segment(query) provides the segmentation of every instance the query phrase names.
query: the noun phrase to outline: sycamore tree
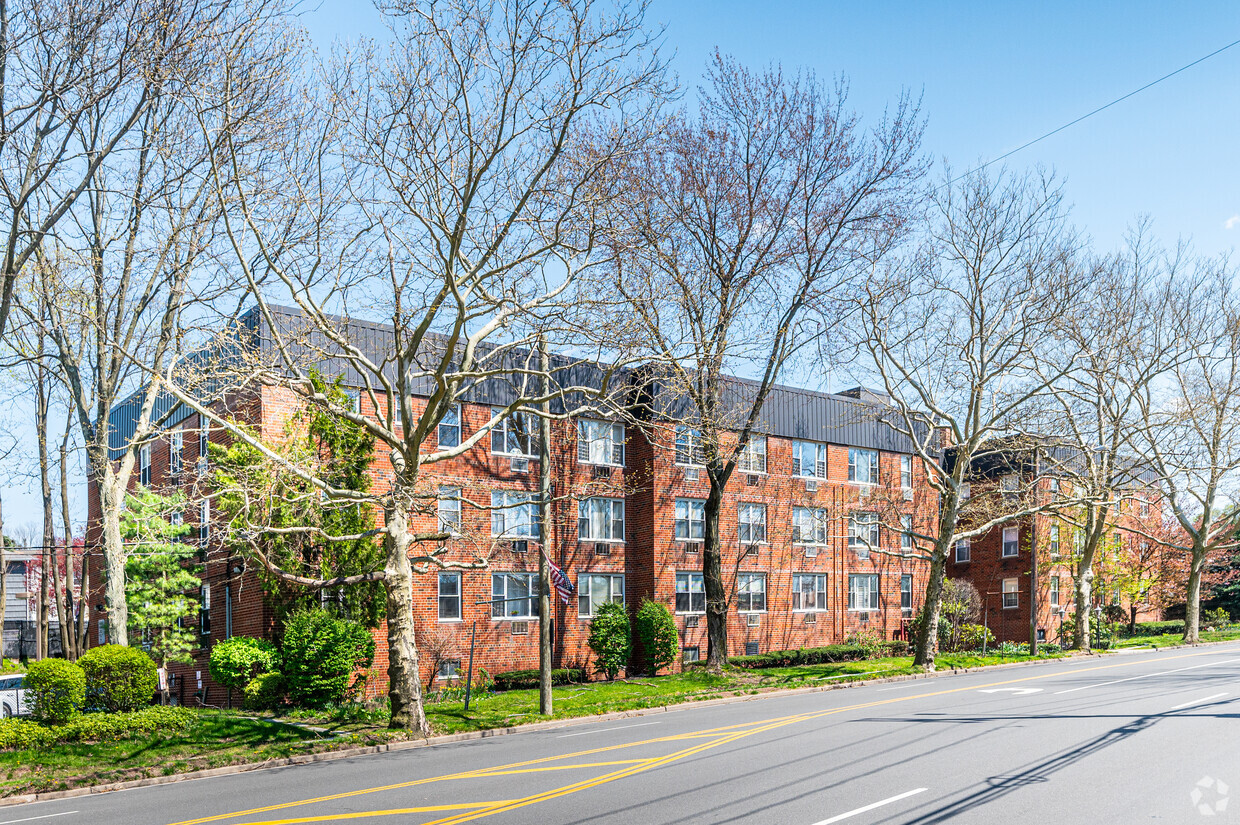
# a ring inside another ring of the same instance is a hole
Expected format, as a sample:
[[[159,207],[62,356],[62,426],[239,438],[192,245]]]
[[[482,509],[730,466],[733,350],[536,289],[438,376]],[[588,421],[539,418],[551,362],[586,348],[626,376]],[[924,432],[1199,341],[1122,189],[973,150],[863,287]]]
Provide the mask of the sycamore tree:
[[[122,516],[121,531],[129,551],[125,569],[126,576],[125,591],[128,606],[129,632],[132,639],[148,647],[152,658],[163,666],[176,662],[188,663],[193,661],[192,653],[199,645],[196,619],[199,608],[200,568],[195,563],[198,551],[196,545],[182,541],[191,529],[172,516],[183,511],[185,502],[181,496],[162,496],[140,487],[126,497],[126,508]]]

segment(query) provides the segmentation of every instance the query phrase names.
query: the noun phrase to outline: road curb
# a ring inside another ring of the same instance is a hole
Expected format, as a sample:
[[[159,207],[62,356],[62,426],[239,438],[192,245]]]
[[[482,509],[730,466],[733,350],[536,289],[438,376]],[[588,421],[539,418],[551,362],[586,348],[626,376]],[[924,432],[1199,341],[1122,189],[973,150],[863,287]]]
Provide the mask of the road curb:
[[[1065,661],[1107,658],[1118,655],[1150,652],[1152,648],[1126,648],[1128,649],[1069,654],[1061,658],[1008,663],[969,668],[956,668],[931,672],[758,692],[587,716],[436,736],[373,746],[358,747],[168,775],[65,790],[12,796],[0,798],[0,808],[45,801],[57,800],[300,765],[477,740],[525,732],[534,732],[566,728],[606,721],[640,717],[670,712],[874,685],[933,679],[943,676],[1020,668]],[[1236,643],[1237,639],[1152,649],[1156,652],[1187,647],[1202,647]]]

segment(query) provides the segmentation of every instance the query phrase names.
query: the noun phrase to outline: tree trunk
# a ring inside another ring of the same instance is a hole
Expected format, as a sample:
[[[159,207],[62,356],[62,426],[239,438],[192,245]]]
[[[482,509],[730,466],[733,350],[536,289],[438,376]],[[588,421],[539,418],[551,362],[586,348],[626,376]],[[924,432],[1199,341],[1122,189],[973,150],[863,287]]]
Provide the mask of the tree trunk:
[[[409,558],[408,508],[398,503],[386,509],[386,546],[385,585],[387,610],[389,695],[391,706],[390,728],[407,730],[429,736],[430,731],[423,707],[412,608],[413,571]]]
[[[1193,546],[1190,569],[1186,592],[1186,603],[1185,626],[1183,640],[1187,643],[1195,644],[1199,642],[1201,580],[1206,556],[1206,547]]]
[[[936,546],[932,555],[922,619],[917,633],[914,665],[930,672],[934,670],[937,644],[937,630],[940,613],[948,549],[952,546],[950,542],[942,547]]]
[[[1090,630],[1092,574],[1092,570],[1085,566],[1083,561],[1082,566],[1075,578],[1075,602],[1076,618],[1074,636],[1074,645],[1077,649],[1088,651],[1091,646]]]
[[[1129,636],[1135,636],[1136,632],[1137,618],[1138,609],[1135,600],[1130,606],[1130,611]]]
[[[727,663],[727,595],[723,581],[719,521],[722,498],[722,484],[718,483],[714,474],[710,474],[710,490],[704,505],[703,579],[704,583],[708,646],[706,668],[714,670],[720,669]]]
[[[128,646],[127,630],[128,620],[125,584],[125,564],[126,558],[120,526],[125,490],[109,467],[105,467],[97,484],[100,502],[100,526],[104,564],[104,588],[107,629],[107,643]]]

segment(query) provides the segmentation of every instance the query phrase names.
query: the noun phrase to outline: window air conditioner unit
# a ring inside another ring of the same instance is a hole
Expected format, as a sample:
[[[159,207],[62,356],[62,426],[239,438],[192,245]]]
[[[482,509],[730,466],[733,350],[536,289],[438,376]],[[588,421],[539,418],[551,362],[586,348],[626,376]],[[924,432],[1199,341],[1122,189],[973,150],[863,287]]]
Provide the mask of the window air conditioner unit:
[[[687,542],[682,544],[682,549],[685,553],[694,554],[698,554],[700,547],[699,543],[694,542]]]
[[[912,501],[914,498],[914,492],[912,488],[903,488],[903,499],[906,501]]]
[[[517,540],[511,542],[510,548],[513,553],[526,553],[528,550],[528,542],[524,540]]]
[[[747,486],[755,486],[759,484],[759,476],[755,474],[747,474],[746,478],[746,482]]]
[[[684,468],[684,479],[687,481],[698,481],[700,477],[700,471],[696,468]]]
[[[747,627],[759,627],[761,622],[761,615],[756,613],[747,614]]]
[[[816,492],[818,489],[818,480],[813,478],[805,480],[805,488],[807,492]]]
[[[510,467],[512,472],[528,472],[529,468],[529,459],[522,457],[514,457],[510,459]]]
[[[812,624],[816,624],[817,620],[817,613],[806,613],[804,619],[804,623],[808,625]]]
[[[611,476],[611,467],[604,465],[594,465],[592,469],[592,476],[596,479],[609,479]]]
[[[700,617],[696,615],[690,615],[685,618],[685,628],[697,628],[699,625]]]
[[[807,545],[803,548],[805,557],[809,558],[813,558],[817,557],[818,553],[818,547],[813,545]]]
[[[600,542],[594,544],[594,554],[597,556],[609,556],[612,552],[611,544]]]
[[[515,621],[511,623],[511,635],[527,635],[529,630],[529,623],[525,621]]]

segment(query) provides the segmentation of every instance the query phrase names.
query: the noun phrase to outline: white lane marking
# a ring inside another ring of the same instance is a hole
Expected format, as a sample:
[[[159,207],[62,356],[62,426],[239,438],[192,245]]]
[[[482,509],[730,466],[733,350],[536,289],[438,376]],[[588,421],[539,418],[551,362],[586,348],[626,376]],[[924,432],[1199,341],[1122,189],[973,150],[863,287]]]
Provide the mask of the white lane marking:
[[[1228,692],[1223,692],[1188,702],[1172,707],[1171,710],[1177,710],[1202,703],[1228,695]]]
[[[877,689],[877,692],[882,692],[905,689],[912,687],[920,686],[919,683],[922,680],[918,680],[918,681],[911,684],[899,685],[899,686],[883,688]]]
[[[1206,667],[1210,667],[1240,661],[1238,658],[1234,658],[1215,662],[1211,662],[1154,673],[1146,674],[1115,680],[1083,686],[1057,692],[1053,695],[1060,695],[1091,688],[1121,683],[1129,681],[1180,672]]]
[[[9,820],[4,822],[0,822],[0,825],[15,825],[15,823],[20,823],[74,814],[79,813],[79,811],[73,811],[51,814],[15,820]]]
[[[889,798],[855,809],[815,823],[813,825],[829,825],[868,811],[875,809],[912,796],[928,790],[927,788],[917,788]]]
[[[979,689],[979,692],[990,694],[1001,693],[1012,693],[1018,695],[1026,695],[1043,691],[1043,688],[997,688],[995,689]]]
[[[661,724],[661,722],[656,721],[632,725],[616,727],[598,730],[593,730],[557,736],[556,738],[566,738],[576,736],[633,728]],[[4,823],[0,823],[0,825],[4,825]]]

